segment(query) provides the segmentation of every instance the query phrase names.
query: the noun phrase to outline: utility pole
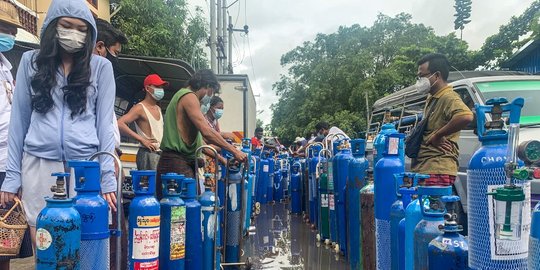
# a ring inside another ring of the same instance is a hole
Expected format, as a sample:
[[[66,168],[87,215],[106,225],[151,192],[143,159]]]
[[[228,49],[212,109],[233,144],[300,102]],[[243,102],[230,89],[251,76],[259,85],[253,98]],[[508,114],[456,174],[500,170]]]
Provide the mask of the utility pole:
[[[222,31],[221,32],[222,24],[222,18],[221,20],[222,14],[222,1],[220,0],[216,0],[217,2],[217,29],[216,27],[217,32],[216,37],[217,35],[217,47],[216,45],[217,53],[217,74],[221,74],[225,72],[222,69],[222,63],[223,59],[221,54],[219,53],[223,50],[220,49],[222,45],[221,40],[222,42],[222,35],[221,37]]]
[[[234,74],[233,70],[232,61],[232,49],[233,45],[232,38],[233,31],[232,30],[233,26],[232,21],[232,16],[229,16],[228,33],[229,40],[228,47],[228,70],[229,74]]]
[[[228,38],[227,28],[228,30],[227,19],[227,0],[223,0],[222,9],[223,10],[217,11],[222,13],[222,34],[221,34],[223,42],[222,41],[223,47],[223,52],[222,69],[224,74],[231,74],[233,73],[228,70],[228,66],[227,59],[231,56],[230,52],[226,51],[228,50]],[[218,31],[220,30],[219,28]]]
[[[216,59],[217,61],[216,54],[217,51],[216,48],[216,0],[210,0],[210,52],[211,68],[214,73],[218,73]]]

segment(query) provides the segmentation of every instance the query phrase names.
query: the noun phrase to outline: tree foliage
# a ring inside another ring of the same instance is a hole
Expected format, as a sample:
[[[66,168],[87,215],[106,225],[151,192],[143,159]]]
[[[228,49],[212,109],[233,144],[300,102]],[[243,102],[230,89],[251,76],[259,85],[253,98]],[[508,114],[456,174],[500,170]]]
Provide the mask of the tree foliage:
[[[333,34],[318,34],[314,40],[305,43],[282,56],[281,63],[289,72],[272,86],[279,97],[279,101],[272,105],[273,115],[271,131],[286,143],[291,142],[297,136],[308,136],[317,122],[322,120],[339,127],[351,136],[357,136],[366,130],[368,115],[365,108],[379,98],[414,83],[417,68],[416,61],[423,55],[430,52],[445,53],[455,68],[463,70],[476,68],[474,52],[468,51],[468,45],[453,34],[445,36],[437,36],[433,29],[422,24],[412,24],[410,15],[402,13],[392,17],[380,14],[371,28],[358,25],[347,27],[342,26]]]
[[[118,13],[111,19],[111,23],[116,27],[123,31],[129,38],[129,42],[124,48],[124,53],[138,55],[172,58],[186,60],[196,67],[207,67],[207,62],[206,57],[202,49],[207,36],[206,22],[199,7],[194,14],[189,13],[187,1],[183,0],[115,0],[110,2],[120,6]]]
[[[455,18],[454,25],[454,29],[457,30],[459,29],[461,33],[460,39],[462,39],[462,34],[466,24],[470,23],[471,21],[469,19],[471,15],[471,9],[472,1],[470,0],[455,0],[455,4],[454,6],[456,13],[454,14]]]
[[[484,66],[491,68],[498,67],[503,62],[507,60],[511,57],[515,50],[521,47],[532,38],[538,38],[538,36],[533,35],[529,38],[520,41],[520,38],[531,31],[535,33],[535,25],[538,25],[538,14],[540,11],[540,1],[535,1],[526,9],[524,13],[519,16],[513,16],[508,24],[500,26],[498,33],[487,38],[478,55],[478,62]]]

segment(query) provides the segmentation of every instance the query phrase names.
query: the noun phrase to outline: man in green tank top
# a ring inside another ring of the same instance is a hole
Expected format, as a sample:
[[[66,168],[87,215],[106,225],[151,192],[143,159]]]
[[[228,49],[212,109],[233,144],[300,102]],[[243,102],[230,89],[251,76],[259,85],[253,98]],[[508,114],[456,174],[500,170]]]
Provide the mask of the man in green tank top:
[[[157,166],[157,195],[160,200],[162,196],[161,174],[173,172],[183,174],[187,177],[195,178],[195,152],[203,143],[203,137],[205,142],[218,146],[232,153],[235,159],[239,161],[244,162],[247,158],[246,154],[240,151],[230,144],[225,141],[222,136],[208,125],[205,118],[200,109],[201,104],[206,105],[209,103],[213,95],[219,91],[220,85],[216,77],[211,70],[200,70],[194,74],[188,82],[187,87],[181,89],[175,93],[168,106],[164,118],[164,130],[160,148],[163,151]]]

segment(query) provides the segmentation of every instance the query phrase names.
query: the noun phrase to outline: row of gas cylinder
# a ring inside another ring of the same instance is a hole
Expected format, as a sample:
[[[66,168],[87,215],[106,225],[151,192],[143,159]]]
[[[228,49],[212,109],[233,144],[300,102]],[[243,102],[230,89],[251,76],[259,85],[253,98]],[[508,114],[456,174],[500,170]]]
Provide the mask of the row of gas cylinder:
[[[476,105],[478,133],[482,146],[471,158],[467,173],[468,238],[459,233],[464,229],[457,223],[458,217],[454,210],[460,198],[454,195],[451,186],[426,186],[425,180],[431,176],[405,172],[404,153],[404,135],[396,132],[394,124],[385,124],[374,141],[373,171],[365,157],[365,141],[361,139],[348,140],[341,134],[328,135],[328,141],[337,137],[330,148],[321,144],[313,144],[307,150],[307,159],[294,159],[290,161],[290,209],[293,214],[305,213],[312,228],[318,230],[317,239],[329,244],[346,257],[352,269],[496,269],[540,269],[540,204],[533,210],[531,223],[530,200],[530,180],[540,177],[540,170],[534,166],[540,159],[540,141],[527,141],[518,146],[519,120],[524,101],[521,97],[510,103],[503,97],[489,100],[484,106]]]
[[[221,168],[222,173],[214,193],[211,187],[206,187],[202,194],[197,194],[197,180],[175,173],[161,174],[163,193],[161,201],[156,200],[156,171],[131,171],[134,195],[129,207],[128,230],[128,269],[163,270],[191,269],[218,270],[224,267],[235,269],[241,266],[249,267],[249,261],[241,262],[241,243],[250,226],[252,204],[249,190],[255,165],[250,162],[246,164],[236,163],[231,160]],[[36,269],[72,269],[109,270],[112,259],[109,255],[109,236],[120,236],[121,230],[109,230],[109,206],[100,194],[100,167],[97,161],[70,161],[67,165],[73,169],[77,195],[73,198],[68,198],[66,184],[70,177],[69,173],[52,174],[57,177],[56,185],[52,188],[53,196],[46,198],[47,205],[38,216],[36,239]],[[206,173],[206,182],[215,175]],[[244,145],[243,150],[249,153],[249,145]],[[121,261],[116,257],[117,264]],[[228,153],[222,153],[229,157]]]

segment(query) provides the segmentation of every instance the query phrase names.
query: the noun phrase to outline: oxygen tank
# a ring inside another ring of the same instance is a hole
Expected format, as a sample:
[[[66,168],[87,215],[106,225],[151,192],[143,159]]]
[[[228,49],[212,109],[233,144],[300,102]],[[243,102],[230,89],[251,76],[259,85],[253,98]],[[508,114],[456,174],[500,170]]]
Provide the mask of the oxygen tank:
[[[405,217],[404,221],[405,225],[405,230],[404,234],[405,242],[405,270],[414,270],[414,231],[417,225],[422,219],[422,213],[420,207],[420,203],[418,199],[414,199],[406,208],[405,213]],[[422,186],[426,179],[430,178],[430,175],[419,174],[415,174],[415,182]],[[417,186],[411,191],[413,198],[417,196]],[[425,207],[430,205],[424,205]]]
[[[160,205],[155,197],[156,179],[156,172],[148,170],[135,171],[133,169],[130,173],[132,177],[133,185],[133,189],[135,196],[132,200],[129,209],[129,233],[128,266],[130,270],[149,269],[158,269],[159,265],[160,229]]]
[[[226,189],[226,198],[225,221],[224,219],[225,227],[225,232],[226,236],[225,241],[225,262],[230,263],[235,263],[240,261],[240,243],[242,235],[241,232],[242,225],[240,220],[243,220],[242,213],[242,203],[245,198],[243,198],[243,187],[242,183],[244,182],[243,172],[243,168],[242,164],[236,164],[232,161],[229,161],[227,168]],[[273,165],[271,160],[270,167]]]
[[[182,181],[185,177],[182,175],[174,173],[169,173],[161,175],[162,183],[164,184],[163,193],[163,197],[160,202],[161,211],[160,242],[160,248],[159,261],[161,269],[177,269],[181,270],[185,269],[186,223],[186,209],[184,201],[180,197],[180,193],[177,192],[178,187],[178,183]]]
[[[317,229],[317,225],[319,217],[318,212],[318,180],[317,165],[320,160],[319,154],[322,149],[322,145],[313,145],[311,148],[312,158],[310,159],[309,168],[310,173],[309,178],[309,188],[310,214],[309,216],[312,229]]]
[[[318,226],[319,230],[319,234],[317,234],[317,241],[324,241],[327,245],[331,243],[330,236],[329,212],[328,185],[328,176],[327,172],[328,168],[328,163],[326,158],[324,162],[320,162],[318,166],[320,173],[318,186],[319,196],[319,222]],[[323,151],[329,153],[331,152],[325,149],[320,152],[321,157],[323,152]]]
[[[347,195],[347,214],[348,245],[349,255],[348,259],[351,269],[362,269],[361,250],[362,243],[361,238],[360,194],[360,190],[365,186],[366,174],[369,164],[365,156],[365,140],[361,139],[351,140],[351,149],[353,157],[349,163],[346,195]]]
[[[347,224],[346,201],[346,188],[349,162],[353,159],[348,139],[343,139],[341,145],[340,150],[334,159],[336,166],[336,178],[334,183],[338,183],[334,187],[334,192],[337,199],[337,212],[338,244],[339,251],[346,257],[348,257],[347,244],[348,237],[347,232]]]
[[[444,203],[454,201],[455,196],[450,196],[452,192],[452,187],[450,186],[441,187],[437,186],[422,186],[418,188],[419,201],[422,206],[427,199],[429,202],[429,208],[422,207],[420,208],[423,218],[416,226],[414,233],[414,270],[429,270],[428,265],[428,247],[430,242],[442,233],[438,227],[444,225],[444,216],[446,212],[444,208]]]
[[[216,201],[216,196],[209,187],[206,187],[205,192],[201,196],[199,200],[201,205],[201,209],[203,214],[203,233],[204,237],[203,246],[203,270],[219,270],[220,266],[221,254],[218,248],[220,233],[219,218],[217,214]]]
[[[404,173],[404,164],[399,156],[399,146],[404,138],[404,134],[396,133],[387,135],[386,141],[386,147],[382,157],[377,163],[374,170],[375,184],[374,182],[375,204],[375,215],[377,247],[376,249],[377,255],[377,269],[381,269],[385,270],[391,268],[392,257],[398,254],[391,254],[390,223],[390,217],[391,205],[397,198],[395,190],[395,183],[394,174]],[[400,185],[403,183],[397,183]]]
[[[268,161],[269,169],[267,186],[267,192],[266,190],[267,198],[267,202],[270,203],[274,203],[273,192],[274,188],[274,184],[275,164],[274,153],[270,151],[269,156],[270,154]]]
[[[468,270],[468,244],[466,238],[458,233],[463,230],[462,226],[458,225],[456,221],[457,216],[454,212],[454,203],[460,200],[458,196],[450,196],[450,198],[445,201],[446,203],[447,214],[445,216],[445,221],[442,235],[440,235],[431,241],[428,248],[428,257],[429,269],[452,270],[457,270],[459,269]]]
[[[375,236],[376,232],[374,203],[375,203],[374,193],[373,172],[370,168],[367,171],[367,177],[368,181],[366,186],[360,191],[361,211],[361,220],[362,242],[362,262],[364,270],[373,270],[377,269],[376,252],[376,241]]]
[[[387,123],[382,125],[380,131],[375,138],[373,142],[373,168],[377,164],[378,160],[382,158],[386,143],[385,141],[387,137],[387,135],[392,134],[399,133],[395,128],[395,124],[391,123]],[[399,156],[403,163],[404,161],[404,142],[402,141],[399,146]],[[389,116],[384,117],[390,117]]]
[[[268,202],[267,195],[267,187],[270,175],[270,171],[269,156],[268,152],[263,152],[260,163],[259,181],[257,181],[257,201],[261,204],[265,204]]]
[[[252,172],[252,167],[254,166],[251,151],[251,142],[249,138],[244,138],[242,145],[242,151],[248,155],[247,160],[248,160],[246,173],[245,182],[244,198],[246,198],[243,202],[242,208],[244,212],[243,217],[244,215],[244,222],[242,228],[242,235],[246,235],[251,222],[252,198],[252,194],[254,179]]]
[[[285,168],[284,164],[285,162],[285,157],[281,155],[280,155],[276,163],[274,177],[274,190],[273,188],[274,193],[273,196],[275,201],[280,202],[283,200],[283,184],[284,180],[283,176]]]
[[[406,219],[404,218],[400,220],[398,227],[398,248],[397,252],[398,256],[398,270],[402,270],[406,268],[405,259],[405,254],[408,248],[407,248],[405,243],[406,239],[405,240],[406,226]],[[398,190],[402,197],[402,201],[405,217],[406,215],[406,211],[412,200],[412,196],[416,194],[416,189],[412,187],[411,188],[403,187]],[[414,227],[412,232],[414,234]],[[419,213],[419,211],[421,210],[417,209]]]
[[[335,172],[338,170],[334,167],[337,165],[334,161],[334,156],[338,153],[338,149],[339,142],[333,142],[333,150],[332,155],[329,159],[328,164],[328,199],[329,207],[328,205],[329,213],[329,217],[330,239],[332,245],[336,245],[338,241],[337,220],[336,203],[336,199],[334,190],[336,184],[334,180],[338,178],[335,177]]]
[[[303,183],[302,187],[303,187],[302,193],[303,199],[304,218],[304,222],[310,222],[310,217],[311,213],[310,212],[312,207],[311,204],[311,199],[312,201],[310,189],[309,187],[311,175],[311,160],[313,151],[312,150],[310,145],[306,149],[307,154],[306,157],[304,167],[303,180],[302,184]]]
[[[79,213],[73,206],[73,199],[68,198],[66,193],[65,184],[66,178],[69,179],[70,173],[54,173],[51,175],[57,177],[56,185],[52,187],[53,197],[46,197],[46,206],[42,209],[37,218],[36,229],[36,270],[72,269],[76,270],[80,269],[80,256],[81,232],[81,217]]]
[[[505,166],[508,143],[508,132],[503,128],[508,124],[518,124],[524,102],[524,98],[517,98],[509,104],[505,98],[495,98],[487,101],[485,106],[475,104],[479,140],[482,142],[482,147],[475,152],[470,161],[467,173],[468,219],[469,253],[469,266],[473,269],[527,269],[528,245],[528,237],[522,237],[517,241],[497,238],[494,228],[495,219],[494,202],[495,196],[488,196],[488,193],[506,184],[507,177]],[[530,222],[530,211],[523,211],[521,216],[522,222],[522,234],[527,235]],[[524,188],[527,197],[530,193],[530,188],[528,184]],[[491,121],[487,122],[485,114],[491,114]]]
[[[101,191],[100,183],[101,177],[100,164],[95,161],[68,161],[68,167],[74,168],[75,178],[75,190],[77,194],[73,200],[74,205],[81,217],[81,237],[80,262],[82,270],[97,270],[110,268],[110,258],[109,241],[110,233],[108,224],[109,210],[106,200],[100,195]]]
[[[291,179],[291,213],[299,215],[302,211],[301,206],[302,202],[301,201],[301,178],[302,178],[300,173],[301,169],[301,165],[298,161],[292,164]]]
[[[195,179],[191,178],[185,178],[180,182],[181,192],[181,198],[184,200],[186,208],[186,232],[185,265],[185,270],[193,270],[202,269],[203,265],[202,233],[201,204],[197,201],[196,196],[197,185]]]
[[[395,182],[395,190],[397,194],[397,200],[391,205],[390,216],[391,254],[392,254],[391,267],[392,270],[398,270],[399,268],[400,255],[399,248],[399,224],[402,219],[405,218],[405,207],[409,204],[405,205],[403,199],[401,191],[400,193],[400,188],[407,188],[413,186],[413,181],[415,174],[406,172],[404,173],[394,174]],[[404,183],[400,186],[399,183]],[[404,252],[403,257],[404,259]],[[404,262],[403,267],[404,269]]]

